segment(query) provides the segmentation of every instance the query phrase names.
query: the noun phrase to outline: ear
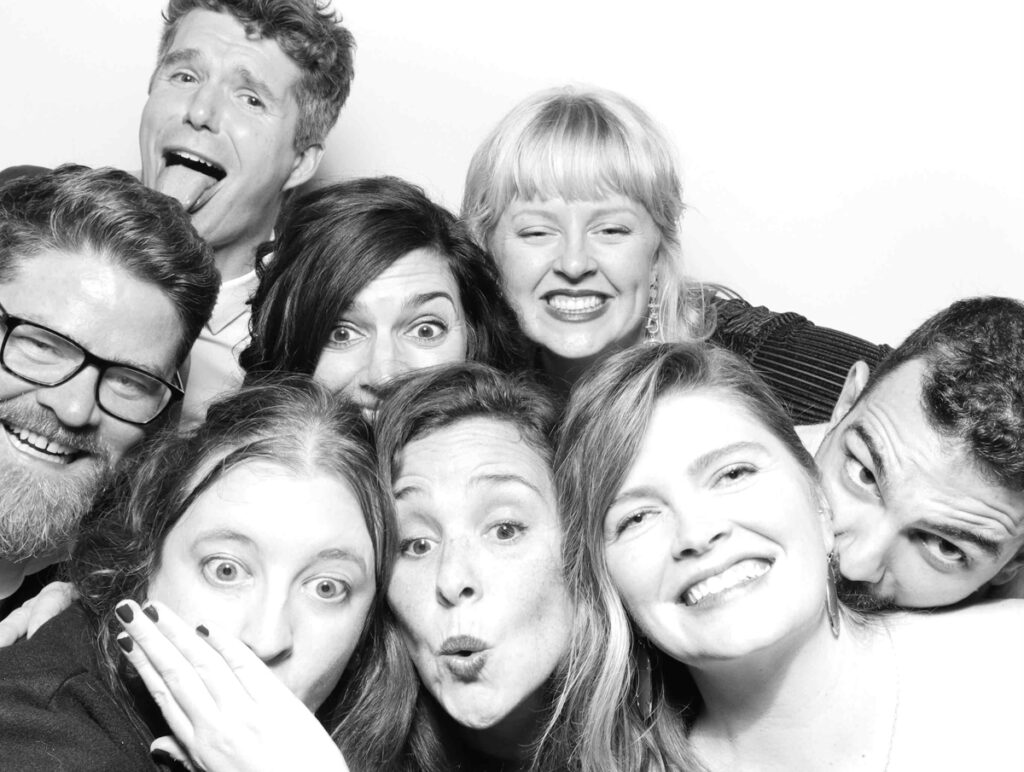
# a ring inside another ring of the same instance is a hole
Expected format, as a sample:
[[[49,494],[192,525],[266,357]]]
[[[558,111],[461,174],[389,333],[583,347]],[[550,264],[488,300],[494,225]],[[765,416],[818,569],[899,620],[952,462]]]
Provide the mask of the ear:
[[[841,421],[854,405],[866,386],[869,378],[870,371],[867,363],[862,360],[857,360],[849,370],[842,391],[834,407],[828,427],[832,429]]]
[[[993,585],[1004,585],[1014,580],[1024,566],[1024,547],[989,581]]]
[[[297,155],[291,172],[282,190],[288,190],[301,185],[311,179],[319,167],[324,151],[323,145],[314,144],[307,147]]]
[[[824,490],[820,484],[815,484],[813,492],[817,503],[817,509],[825,550],[827,554],[833,551],[835,542],[834,521],[832,510]]]

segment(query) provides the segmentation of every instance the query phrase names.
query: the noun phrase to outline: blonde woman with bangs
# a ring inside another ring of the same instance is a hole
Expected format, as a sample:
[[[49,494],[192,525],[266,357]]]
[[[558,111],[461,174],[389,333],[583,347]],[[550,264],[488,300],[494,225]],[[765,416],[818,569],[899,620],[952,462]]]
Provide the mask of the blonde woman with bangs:
[[[507,114],[476,150],[467,173],[462,213],[477,241],[494,255],[523,329],[535,345],[534,364],[563,393],[597,360],[647,340],[673,342],[708,339],[746,358],[771,385],[798,424],[828,421],[850,366],[860,359],[872,366],[889,350],[839,332],[816,327],[797,314],[779,314],[752,306],[723,288],[688,282],[683,271],[679,226],[685,206],[672,146],[647,113],[624,96],[607,90],[562,87],[533,94]]]

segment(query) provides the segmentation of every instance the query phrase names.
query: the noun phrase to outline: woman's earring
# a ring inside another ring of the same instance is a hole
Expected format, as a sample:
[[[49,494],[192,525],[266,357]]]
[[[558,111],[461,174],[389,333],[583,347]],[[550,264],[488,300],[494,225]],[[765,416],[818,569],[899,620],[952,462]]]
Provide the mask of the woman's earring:
[[[650,342],[657,341],[661,332],[661,327],[659,310],[658,305],[658,286],[656,274],[651,279],[648,307],[648,315],[645,330],[645,341]]]
[[[653,689],[652,666],[650,652],[645,641],[641,640],[636,648],[635,658],[637,683],[636,700],[636,706],[645,720],[650,720],[653,712]]]
[[[834,552],[829,552],[827,560],[828,564],[826,583],[826,609],[833,638],[838,638],[840,631],[840,612],[837,585],[838,569],[837,565],[838,560]]]

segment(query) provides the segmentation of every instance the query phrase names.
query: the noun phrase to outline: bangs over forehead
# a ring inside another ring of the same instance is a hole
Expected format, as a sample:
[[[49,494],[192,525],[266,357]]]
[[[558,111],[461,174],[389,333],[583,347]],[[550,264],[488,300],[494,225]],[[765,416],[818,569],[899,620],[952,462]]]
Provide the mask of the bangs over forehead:
[[[489,182],[481,191],[484,205],[493,223],[514,199],[599,200],[618,193],[644,206],[662,230],[673,231],[682,209],[679,182],[670,148],[648,117],[624,98],[605,92],[576,93],[565,90],[544,93],[514,109],[485,145],[481,166]]]

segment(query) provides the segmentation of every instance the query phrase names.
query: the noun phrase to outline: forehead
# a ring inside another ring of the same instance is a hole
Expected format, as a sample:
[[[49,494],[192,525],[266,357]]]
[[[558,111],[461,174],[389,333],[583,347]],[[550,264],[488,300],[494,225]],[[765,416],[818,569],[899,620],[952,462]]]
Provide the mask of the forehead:
[[[194,539],[231,533],[244,538],[266,554],[295,554],[303,559],[325,550],[343,550],[361,556],[368,567],[372,565],[372,544],[358,500],[350,485],[338,476],[322,471],[298,474],[268,462],[250,461],[228,470],[197,496],[193,503],[171,531],[180,539]]]
[[[674,391],[664,394],[657,401],[641,446],[639,458],[649,459],[675,474],[682,463],[695,459],[717,448],[740,442],[755,442],[775,450],[784,450],[781,442],[737,400],[725,392],[707,389],[697,389],[690,391]]]
[[[586,198],[570,199],[555,197],[514,198],[506,210],[506,215],[513,218],[518,216],[541,215],[560,217],[582,216],[587,217],[605,214],[618,214],[627,213],[646,223],[654,224],[651,216],[643,205],[624,195],[617,193],[612,193],[598,198]]]
[[[961,440],[940,434],[929,422],[922,401],[922,387],[928,364],[918,358],[899,366],[880,381],[859,401],[840,424],[840,443],[835,452],[858,450],[883,470],[875,469],[876,476],[884,476],[886,500],[893,505],[906,504],[906,508],[920,516],[943,511],[978,524],[994,521],[1000,523],[1011,533],[1024,534],[1024,493],[1010,491],[988,478],[972,459],[968,448]]]
[[[506,421],[489,418],[468,418],[409,442],[400,455],[395,490],[400,502],[405,498],[425,495],[434,498],[442,496],[486,496],[509,487],[517,487],[540,498],[554,512],[554,493],[551,475],[547,462],[522,437],[517,427]]]
[[[293,88],[303,74],[298,66],[273,39],[248,36],[243,24],[230,13],[196,9],[182,16],[160,63],[179,58],[239,77],[250,75],[267,84],[279,98],[294,97]]]
[[[153,284],[139,280],[116,262],[89,250],[73,253],[49,250],[16,261],[14,273],[7,282],[0,283],[0,301],[8,313],[51,328],[73,339],[92,353],[103,358],[138,366],[151,372],[166,374],[173,370],[175,353],[183,333],[181,323],[172,302],[160,288]]]
[[[458,287],[447,260],[431,249],[422,248],[411,251],[396,261],[360,291],[355,300],[355,305],[370,313],[381,311],[387,308],[400,307],[417,304],[441,294],[446,295],[461,309],[461,302]]]

